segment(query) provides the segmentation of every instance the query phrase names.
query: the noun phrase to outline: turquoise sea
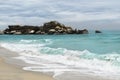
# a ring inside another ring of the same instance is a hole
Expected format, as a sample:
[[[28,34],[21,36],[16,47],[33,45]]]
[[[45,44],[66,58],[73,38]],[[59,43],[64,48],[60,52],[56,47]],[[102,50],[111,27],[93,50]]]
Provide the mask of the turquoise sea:
[[[35,71],[44,72],[54,72],[54,76],[56,76],[63,73],[63,72],[74,71],[81,72],[98,74],[102,75],[104,72],[104,75],[120,75],[120,31],[103,31],[103,33],[97,34],[96,34],[92,31],[88,34],[78,35],[74,34],[76,35],[0,35],[0,44],[1,46],[16,52],[20,55],[15,59],[20,59],[26,62],[26,63],[33,64],[33,66],[27,66],[22,68],[25,70]]]

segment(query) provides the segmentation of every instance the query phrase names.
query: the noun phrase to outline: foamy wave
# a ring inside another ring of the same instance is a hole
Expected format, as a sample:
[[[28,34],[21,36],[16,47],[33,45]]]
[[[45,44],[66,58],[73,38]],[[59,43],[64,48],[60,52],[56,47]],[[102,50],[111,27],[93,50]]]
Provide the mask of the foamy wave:
[[[107,75],[110,74],[115,75],[120,74],[120,55],[118,53],[114,53],[108,54],[100,55],[93,53],[92,53],[87,50],[82,51],[74,50],[70,50],[63,48],[53,48],[47,47],[41,44],[23,44],[7,43],[3,43],[2,46],[8,49],[18,52],[21,55],[18,57],[16,57],[16,59],[20,59],[26,62],[27,63],[37,65],[35,66],[31,66],[25,67],[22,69],[27,70],[35,71],[46,72],[54,72],[54,76],[60,75],[60,74],[65,72],[68,71],[89,72],[87,73],[103,74],[103,73]]]
[[[108,61],[104,61],[96,59],[90,60],[85,59],[81,59],[77,57],[70,56],[64,55],[44,55],[46,54],[37,56],[33,55],[35,56],[25,55],[17,58],[23,60],[27,63],[37,65],[35,66],[31,66],[22,68],[25,70],[28,70],[42,72],[54,72],[54,77],[60,75],[62,73],[70,71],[71,73],[72,71],[91,73],[98,74],[103,75],[101,74],[108,75],[116,75],[120,73],[120,68],[115,66],[113,66],[113,63],[109,61],[108,63]]]
[[[41,43],[46,44],[51,44],[52,42],[52,40],[50,39],[40,39],[36,40],[32,39],[34,40],[28,40],[30,39],[26,40],[28,39],[23,39],[18,42],[20,43],[39,43],[43,44]]]
[[[27,44],[29,45],[25,44],[21,44],[11,43],[2,43],[1,46],[13,51],[20,53],[24,52],[27,53],[32,52],[37,53],[38,51],[37,47],[38,48],[42,46],[44,46],[44,44]]]
[[[24,39],[21,40],[17,42],[13,43],[5,42],[7,43],[1,43],[1,46],[13,51],[15,51],[19,53],[25,52],[26,53],[30,53],[28,52],[35,53],[39,53],[39,49],[41,49],[41,47],[51,44],[52,44],[52,43],[51,39],[47,39],[33,40],[24,40],[26,39],[22,40]]]
[[[21,43],[27,43],[36,42],[38,40],[20,40]]]

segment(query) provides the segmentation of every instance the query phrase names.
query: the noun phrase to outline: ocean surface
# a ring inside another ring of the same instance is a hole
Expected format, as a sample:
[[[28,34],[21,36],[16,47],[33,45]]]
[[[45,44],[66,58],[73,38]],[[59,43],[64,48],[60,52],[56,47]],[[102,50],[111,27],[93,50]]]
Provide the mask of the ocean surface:
[[[103,33],[97,34],[90,32],[90,34],[76,35],[0,35],[0,46],[1,46],[10,50],[13,51],[17,52],[19,55],[19,56],[14,58],[22,60],[29,64],[31,64],[34,66],[26,66],[22,68],[25,70],[35,71],[42,72],[53,72],[54,74],[53,76],[55,77],[60,75],[65,72],[72,72],[72,71],[76,72],[80,72],[88,74],[108,76],[110,75],[114,75],[119,76],[120,74],[120,31],[103,31]]]

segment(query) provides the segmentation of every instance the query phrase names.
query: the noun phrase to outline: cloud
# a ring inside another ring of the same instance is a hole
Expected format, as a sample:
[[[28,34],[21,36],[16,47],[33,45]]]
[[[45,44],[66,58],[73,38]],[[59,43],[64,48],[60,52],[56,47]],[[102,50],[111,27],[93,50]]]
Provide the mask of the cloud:
[[[52,0],[0,0],[0,22],[1,28],[10,24],[24,24],[39,25],[47,21],[52,20],[57,20],[64,23],[68,25],[72,23],[74,26],[78,26],[73,23],[78,23],[87,22],[86,24],[92,21],[104,21],[105,23],[105,20],[117,20],[118,23],[120,18],[120,9],[119,0],[114,1],[112,0],[91,0],[93,1],[87,0],[58,0],[60,1]]]

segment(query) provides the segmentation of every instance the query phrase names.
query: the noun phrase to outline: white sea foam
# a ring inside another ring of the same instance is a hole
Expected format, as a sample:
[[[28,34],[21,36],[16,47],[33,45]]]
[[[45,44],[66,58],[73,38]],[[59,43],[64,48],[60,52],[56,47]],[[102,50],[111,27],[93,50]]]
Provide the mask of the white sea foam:
[[[119,65],[120,59],[120,55],[116,53],[109,54],[99,55],[92,53],[87,50],[81,51],[70,50],[62,48],[54,48],[46,47],[45,44],[25,44],[7,43],[3,43],[0,45],[8,49],[18,52],[21,55],[18,57],[16,57],[16,59],[20,59],[30,64],[34,64],[34,66],[27,66],[22,69],[26,70],[42,72],[53,72],[55,77],[65,72],[72,71],[82,72],[89,73],[100,74],[101,76],[104,72],[104,75],[120,75],[120,63]],[[50,42],[49,40],[46,41]],[[53,52],[55,54],[52,54]],[[51,54],[49,54],[50,52]]]
[[[27,43],[36,42],[38,40],[25,40],[23,39],[19,41],[22,43]]]

